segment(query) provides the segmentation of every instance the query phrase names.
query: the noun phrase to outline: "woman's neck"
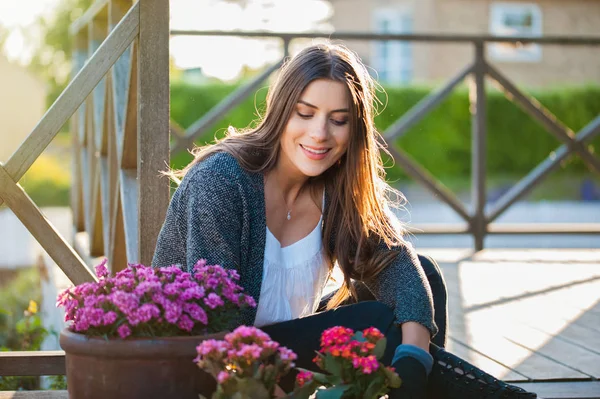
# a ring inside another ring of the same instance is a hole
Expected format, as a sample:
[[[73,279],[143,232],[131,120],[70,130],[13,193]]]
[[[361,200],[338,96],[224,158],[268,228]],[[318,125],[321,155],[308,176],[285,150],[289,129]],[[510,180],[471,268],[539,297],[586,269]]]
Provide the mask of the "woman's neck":
[[[278,163],[278,164],[265,175],[272,189],[281,193],[287,205],[295,202],[301,192],[307,187],[309,179],[305,176],[301,176],[297,173],[291,173],[287,169]]]

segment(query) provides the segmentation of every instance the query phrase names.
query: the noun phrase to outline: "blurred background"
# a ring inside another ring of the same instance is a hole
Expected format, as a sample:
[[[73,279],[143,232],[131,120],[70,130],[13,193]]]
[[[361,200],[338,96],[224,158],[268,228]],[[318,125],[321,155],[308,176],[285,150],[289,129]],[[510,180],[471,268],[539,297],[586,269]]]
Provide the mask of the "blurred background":
[[[592,0],[214,0],[170,0],[171,31],[215,31],[320,32],[325,37],[334,32],[389,33],[423,33],[537,37],[558,36],[600,36],[600,2]],[[0,0],[0,162],[5,163],[68,84],[73,72],[74,43],[68,27],[92,5],[92,0]],[[238,88],[253,80],[285,55],[281,39],[172,34],[170,41],[171,119],[182,132]],[[576,133],[600,115],[600,47],[584,45],[567,46],[497,42],[486,45],[487,61]],[[352,40],[343,42],[357,52],[381,86],[377,94],[382,103],[375,123],[382,133],[421,100],[455,76],[475,58],[472,43]],[[468,208],[472,206],[471,163],[471,117],[468,79],[395,142],[401,148],[458,196]],[[546,129],[509,100],[492,83],[487,85],[486,199],[488,208],[561,145]],[[44,275],[43,251],[10,210],[0,206],[0,347],[15,349],[20,340],[18,334],[32,334],[28,342],[39,346],[37,326],[33,321],[18,332],[14,326],[23,316],[23,309],[33,310],[29,300],[40,301],[43,293],[30,287]],[[600,175],[589,170],[579,156],[572,155],[499,218],[497,222],[566,223],[600,222]],[[66,125],[19,182],[59,230],[71,234],[69,203],[73,164],[70,125]],[[409,224],[456,223],[463,219],[386,157],[389,182],[405,194],[409,203],[399,216]],[[599,235],[529,236],[487,236],[486,248],[600,248]],[[194,139],[198,145],[222,136],[228,125],[242,128],[256,121],[267,92],[268,80],[232,110]],[[469,235],[418,235],[410,238],[418,248],[473,248],[473,241]],[[324,39],[292,39],[288,50],[293,54],[308,44]],[[184,150],[171,158],[171,167],[180,168],[192,159]],[[600,137],[585,143],[590,152],[598,153]],[[14,383],[0,377],[0,388],[15,389]]]
[[[579,35],[597,35],[600,24],[600,3],[591,0],[561,1],[514,1],[510,2],[457,0],[447,1],[268,0],[171,0],[171,30],[259,30],[281,32],[362,32],[483,34],[528,36]],[[91,0],[24,0],[16,3],[2,0],[0,4],[0,74],[2,93],[0,111],[4,125],[0,160],[5,162],[66,85],[71,73],[72,41],[67,28],[91,5]],[[237,37],[210,37],[174,35],[171,39],[171,113],[173,121],[185,129],[245,81],[257,75],[284,55],[281,40]],[[600,60],[597,47],[494,43],[488,46],[487,59],[523,90],[529,93],[576,133],[597,115],[600,109]],[[384,89],[379,94],[383,104],[376,126],[382,131],[440,84],[457,74],[473,57],[472,45],[452,43],[346,41],[362,58]],[[399,140],[400,146],[451,189],[468,201],[470,181],[470,118],[467,88],[464,84]],[[559,141],[545,132],[544,128],[489,85],[487,164],[488,201],[493,201],[558,147]],[[40,206],[65,206],[68,200],[69,180],[69,154],[60,150],[70,145],[66,126],[63,133],[21,182]],[[590,173],[578,157],[572,157],[527,196],[528,201],[595,201],[600,199],[600,181],[597,175]],[[198,142],[210,141],[229,125],[243,127],[254,121],[266,95],[267,81],[264,86],[206,132]],[[411,204],[435,200],[408,179],[399,168],[389,168],[389,177],[407,196]],[[320,39],[296,39],[289,46],[292,54],[303,46]],[[191,158],[181,154],[173,158],[173,167],[184,165]],[[589,144],[591,150],[597,149],[597,139]]]

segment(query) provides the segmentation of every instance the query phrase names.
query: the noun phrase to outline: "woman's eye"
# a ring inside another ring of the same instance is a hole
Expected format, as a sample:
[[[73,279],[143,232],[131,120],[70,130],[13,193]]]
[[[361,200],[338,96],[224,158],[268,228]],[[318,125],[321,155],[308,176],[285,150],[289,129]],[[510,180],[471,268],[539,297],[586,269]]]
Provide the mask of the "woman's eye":
[[[302,118],[307,119],[311,117],[313,116],[310,114],[304,114],[298,111],[297,110],[297,114]]]
[[[340,120],[332,119],[332,123],[337,126],[342,126],[344,125],[349,121],[345,120]]]

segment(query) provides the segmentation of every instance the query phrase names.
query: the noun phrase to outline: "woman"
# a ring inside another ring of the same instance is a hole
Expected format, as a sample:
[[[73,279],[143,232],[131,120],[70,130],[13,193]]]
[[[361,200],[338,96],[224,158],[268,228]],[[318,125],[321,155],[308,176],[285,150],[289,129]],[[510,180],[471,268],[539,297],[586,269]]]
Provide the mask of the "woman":
[[[444,299],[435,321],[432,292],[417,254],[403,238],[403,229],[389,210],[390,197],[402,198],[386,182],[373,118],[375,110],[374,83],[356,55],[342,46],[321,44],[306,48],[285,64],[268,94],[265,115],[256,128],[239,133],[231,128],[227,137],[216,144],[197,149],[194,161],[174,176],[183,179],[172,199],[164,225],[159,236],[153,266],[180,264],[190,270],[199,259],[239,270],[241,284],[257,301],[257,307],[239,315],[239,324],[253,324],[262,328],[276,340],[299,353],[298,366],[310,368],[320,332],[336,324],[358,329],[374,326],[383,331],[389,340],[384,361],[395,366],[405,384],[392,397],[425,397],[427,376],[433,368],[433,355],[449,364],[448,354],[430,342],[434,336],[440,345],[445,341],[445,288],[438,269],[430,265],[428,272]],[[327,304],[328,311],[315,314],[325,283],[336,261],[343,273],[343,285]],[[357,298],[355,281],[377,300],[339,307],[351,294]],[[443,386],[442,376],[454,372],[441,370],[429,385]],[[491,380],[475,375],[471,380],[495,389]],[[466,398],[463,391],[457,397]]]

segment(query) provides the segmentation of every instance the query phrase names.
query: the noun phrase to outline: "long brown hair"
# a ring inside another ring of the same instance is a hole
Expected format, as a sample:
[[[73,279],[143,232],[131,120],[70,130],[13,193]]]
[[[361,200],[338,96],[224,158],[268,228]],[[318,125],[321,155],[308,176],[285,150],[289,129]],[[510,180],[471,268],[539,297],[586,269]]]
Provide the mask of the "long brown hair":
[[[380,151],[385,149],[378,140],[379,135],[373,123],[376,109],[375,83],[357,56],[344,46],[329,43],[309,46],[285,63],[267,95],[265,114],[256,127],[240,131],[230,127],[226,137],[211,145],[197,148],[193,151],[195,159],[183,169],[170,174],[176,178],[182,177],[197,163],[215,152],[227,152],[234,156],[243,168],[251,172],[268,172],[276,165],[280,149],[280,138],[293,111],[304,89],[313,81],[319,79],[329,79],[343,83],[348,89],[350,104],[350,128],[351,136],[347,150],[338,163],[323,174],[310,180],[323,182],[327,193],[328,205],[325,211],[323,237],[325,251],[331,261],[331,269],[336,261],[343,272],[344,284],[328,305],[328,309],[338,305],[351,294],[356,295],[351,282],[352,278],[361,280],[373,278],[391,262],[398,253],[386,249],[402,243],[403,228],[391,219],[387,209],[390,200],[404,199],[402,194],[390,187],[386,182]]]

